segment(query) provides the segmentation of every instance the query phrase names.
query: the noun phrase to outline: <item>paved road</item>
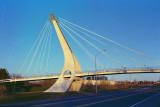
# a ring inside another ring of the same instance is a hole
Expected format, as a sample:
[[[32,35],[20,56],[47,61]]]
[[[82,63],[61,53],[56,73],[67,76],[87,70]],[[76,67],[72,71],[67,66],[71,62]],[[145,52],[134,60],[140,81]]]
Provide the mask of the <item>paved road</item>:
[[[141,87],[139,88],[138,88],[122,91],[111,92],[98,94],[96,95],[81,95],[73,97],[64,98],[58,99],[48,100],[36,101],[20,103],[9,104],[8,106],[38,106],[63,107],[99,107],[103,106],[110,107],[160,107],[160,88],[145,87]]]

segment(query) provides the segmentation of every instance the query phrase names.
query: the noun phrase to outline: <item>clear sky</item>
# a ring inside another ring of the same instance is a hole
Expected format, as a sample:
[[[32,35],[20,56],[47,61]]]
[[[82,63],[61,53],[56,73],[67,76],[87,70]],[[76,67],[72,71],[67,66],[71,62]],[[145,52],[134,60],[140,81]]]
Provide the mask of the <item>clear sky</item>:
[[[160,13],[160,0],[13,0],[0,0],[0,68],[5,68],[11,73],[17,73],[21,66],[24,60],[42,28],[48,18],[50,13],[52,13],[56,16],[65,19],[108,38],[126,46],[143,53],[154,58],[155,59],[160,60]],[[94,62],[90,60],[87,56],[81,53],[79,48],[75,44],[73,40],[69,37],[68,37],[66,33],[66,37],[80,63],[82,67],[83,71],[88,70],[94,70]],[[57,73],[61,72],[63,65],[63,54],[62,50],[57,48],[57,50],[52,46],[52,53],[54,57],[51,57],[50,60],[49,72],[52,73],[53,69]],[[124,57],[120,57],[109,49],[104,47],[99,47],[102,49],[107,49],[108,54],[115,58],[124,65],[128,67],[142,67],[125,59]],[[99,55],[98,58],[104,65],[103,67],[97,67],[98,69],[117,68],[121,68],[103,55]],[[142,57],[124,50],[128,54],[139,60],[148,66],[159,66],[160,64],[146,59]],[[160,74],[154,74],[150,75],[147,74],[141,77],[143,79],[155,80],[159,79]],[[128,79],[129,75],[123,77],[123,75],[115,76],[114,77],[115,80],[123,80]],[[60,45],[55,44],[59,42],[54,31],[53,36],[54,34],[53,44],[60,48]],[[85,46],[91,51],[93,55],[97,55],[98,51],[89,47],[86,42]],[[123,50],[123,49],[113,44],[106,41],[103,41],[119,50]],[[135,79],[140,76],[135,75]]]

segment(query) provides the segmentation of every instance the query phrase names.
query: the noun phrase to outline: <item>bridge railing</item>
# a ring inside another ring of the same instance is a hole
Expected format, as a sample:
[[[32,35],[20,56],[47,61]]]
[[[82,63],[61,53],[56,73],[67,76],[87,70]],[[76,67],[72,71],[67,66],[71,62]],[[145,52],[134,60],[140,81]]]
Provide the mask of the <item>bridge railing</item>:
[[[136,71],[144,70],[142,71],[148,70],[152,71],[156,70],[160,70],[160,67],[156,67],[158,66],[154,67],[129,67],[125,69],[120,68],[116,68],[104,70],[97,70],[97,72],[116,72],[120,71],[118,72],[123,71],[127,71],[125,72],[129,71],[133,71],[131,70],[135,71],[138,70]],[[91,70],[93,71],[86,71],[83,73],[95,73],[95,71]]]

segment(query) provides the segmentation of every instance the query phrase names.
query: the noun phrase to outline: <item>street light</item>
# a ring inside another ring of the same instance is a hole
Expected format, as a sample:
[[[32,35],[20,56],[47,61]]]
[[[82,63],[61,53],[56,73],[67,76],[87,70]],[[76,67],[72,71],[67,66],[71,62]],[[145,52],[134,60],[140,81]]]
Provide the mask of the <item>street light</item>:
[[[96,64],[96,56],[97,56],[104,51],[105,51],[107,50],[103,50],[101,51],[96,55],[95,56],[95,67],[96,79],[96,95],[97,93],[97,77]]]

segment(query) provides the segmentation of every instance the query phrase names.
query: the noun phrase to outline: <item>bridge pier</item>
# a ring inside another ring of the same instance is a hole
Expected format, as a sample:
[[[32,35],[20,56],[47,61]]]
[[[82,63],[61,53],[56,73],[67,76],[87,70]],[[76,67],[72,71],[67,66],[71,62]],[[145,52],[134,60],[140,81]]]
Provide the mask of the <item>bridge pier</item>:
[[[75,91],[79,91],[81,87],[82,83],[82,79],[77,77],[75,77],[75,73],[78,72],[76,73],[81,73],[81,68],[79,63],[77,59],[71,49],[68,43],[59,26],[56,19],[53,14],[50,14],[51,19],[56,31],[58,37],[62,48],[64,53],[64,66],[62,72],[60,76],[54,85],[52,86],[47,90],[44,92],[58,92]],[[71,76],[69,79],[65,79],[64,76],[66,72],[69,72]]]

